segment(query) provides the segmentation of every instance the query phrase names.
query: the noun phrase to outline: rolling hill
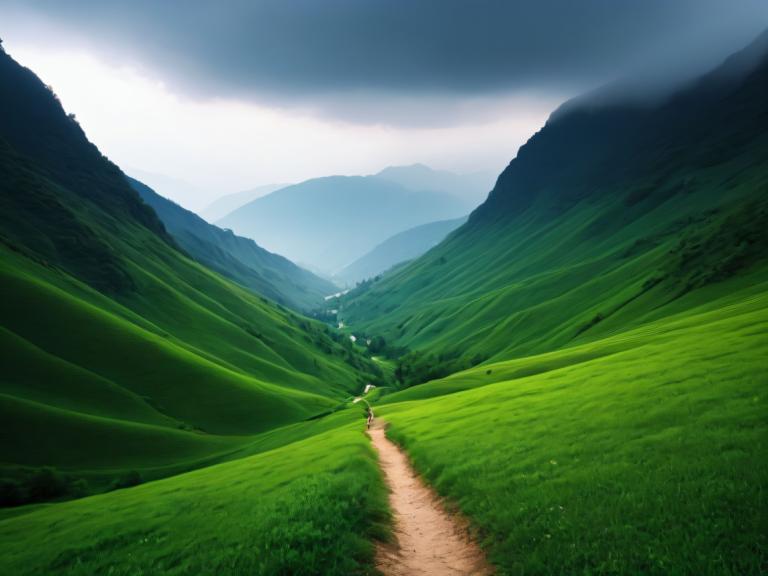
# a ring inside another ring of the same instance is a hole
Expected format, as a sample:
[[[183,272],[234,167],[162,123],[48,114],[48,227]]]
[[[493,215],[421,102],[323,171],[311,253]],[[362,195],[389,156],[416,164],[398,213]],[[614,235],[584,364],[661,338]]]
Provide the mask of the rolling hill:
[[[181,251],[154,211],[130,187],[123,173],[91,144],[73,117],[66,115],[54,94],[31,72],[0,51],[0,308],[2,352],[6,369],[0,384],[0,407],[6,431],[0,443],[4,497],[16,498],[14,480],[36,482],[42,466],[56,466],[61,472],[89,482],[91,489],[102,487],[130,469],[149,479],[192,468],[232,452],[253,434],[325,413],[369,376],[374,377],[378,369],[322,325],[299,316],[204,267]],[[29,497],[46,499],[50,494],[29,489]]]
[[[252,240],[241,237],[210,224],[195,214],[159,195],[139,181],[129,178],[129,182],[147,204],[155,210],[167,230],[184,250],[204,265],[272,300],[298,310],[308,310],[316,308],[322,303],[324,297],[337,291],[335,285],[297,266],[281,256],[269,252],[260,247]]]
[[[378,245],[372,250],[344,268],[333,277],[336,281],[351,285],[366,279],[372,278],[388,270],[396,265],[420,256],[439,243],[451,232],[460,226],[466,221],[466,217],[456,219],[427,223],[396,234]]]
[[[300,265],[332,275],[369,251],[392,235],[417,225],[439,220],[460,217],[472,208],[466,201],[445,193],[412,190],[392,181],[375,176],[333,176],[314,179],[284,188],[255,200],[236,210],[216,223],[252,239],[269,250],[276,250]]]

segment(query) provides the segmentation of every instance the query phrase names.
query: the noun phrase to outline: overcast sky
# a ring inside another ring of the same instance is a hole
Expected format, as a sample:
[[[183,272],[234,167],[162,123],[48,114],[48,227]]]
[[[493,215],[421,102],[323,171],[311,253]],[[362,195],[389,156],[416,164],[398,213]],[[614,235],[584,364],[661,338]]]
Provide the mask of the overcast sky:
[[[158,173],[190,182],[196,190],[164,192],[188,207],[199,209],[218,195],[273,182],[291,182],[322,175],[372,173],[388,165],[419,162],[454,171],[501,170],[530,135],[541,126],[552,109],[567,98],[622,77],[673,77],[695,74],[715,64],[768,27],[767,0],[407,0],[172,0],[0,0],[0,35],[8,52],[54,87],[68,112],[74,112],[91,139],[120,167]]]

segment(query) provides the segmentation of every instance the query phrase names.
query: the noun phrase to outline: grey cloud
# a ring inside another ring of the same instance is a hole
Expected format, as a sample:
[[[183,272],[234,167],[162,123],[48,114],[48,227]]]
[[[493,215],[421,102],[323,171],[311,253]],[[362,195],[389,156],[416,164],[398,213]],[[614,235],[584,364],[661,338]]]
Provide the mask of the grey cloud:
[[[376,119],[383,98],[394,97],[399,101],[390,121],[412,124],[430,96],[457,103],[467,98],[499,96],[523,89],[569,95],[619,77],[655,70],[672,76],[682,71],[697,72],[740,47],[768,25],[768,3],[763,0],[438,0],[226,0],[137,0],[120,2],[100,0],[4,0],[1,11],[42,42],[85,43],[111,57],[143,64],[184,92],[199,97],[239,97],[285,106],[308,105],[330,116],[360,121]],[[357,95],[361,96],[349,107],[338,104]],[[417,103],[408,107],[409,96]],[[446,109],[462,108],[458,103]]]

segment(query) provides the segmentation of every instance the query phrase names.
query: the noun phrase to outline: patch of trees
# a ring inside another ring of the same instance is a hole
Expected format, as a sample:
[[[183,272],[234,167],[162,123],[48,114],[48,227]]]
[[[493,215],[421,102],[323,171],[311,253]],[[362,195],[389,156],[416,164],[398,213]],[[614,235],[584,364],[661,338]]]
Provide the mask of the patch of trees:
[[[477,353],[463,356],[457,349],[436,354],[429,354],[422,351],[413,351],[400,358],[395,369],[395,377],[401,387],[405,388],[424,383],[429,381],[446,377],[453,373],[471,368],[480,364],[489,358],[487,354]]]
[[[96,492],[84,478],[64,473],[54,467],[47,466],[39,468],[23,468],[9,472],[7,476],[0,478],[0,507],[12,507],[36,503],[78,498],[90,495]],[[132,470],[123,473],[116,477],[109,486],[108,490],[115,490],[135,486],[140,484],[144,481],[138,471]]]
[[[0,479],[0,507],[10,507],[65,498],[74,498],[84,496],[89,493],[88,485],[85,479],[65,474],[52,467],[42,467],[44,468],[20,470],[15,477],[8,477]]]

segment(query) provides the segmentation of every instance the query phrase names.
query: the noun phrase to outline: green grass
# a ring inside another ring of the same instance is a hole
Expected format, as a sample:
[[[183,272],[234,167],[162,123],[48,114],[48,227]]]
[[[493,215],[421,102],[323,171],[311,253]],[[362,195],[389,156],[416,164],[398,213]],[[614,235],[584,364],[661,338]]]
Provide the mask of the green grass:
[[[18,476],[20,467],[37,468],[53,465],[100,488],[127,471],[140,470],[147,479],[214,461],[250,442],[254,434],[326,413],[368,380],[379,378],[382,371],[326,326],[293,313],[206,268],[177,249],[155,215],[128,186],[124,175],[101,155],[38,79],[0,52],[0,84],[6,86],[0,134],[0,357],[4,368],[0,381],[1,409],[13,433],[0,437],[0,479]]]
[[[0,183],[0,417],[9,433],[0,437],[0,478],[23,479],[30,494],[64,481],[71,493],[48,491],[48,501],[74,495],[87,479],[91,492],[105,491],[115,479],[127,484],[135,472],[148,483],[77,500],[24,506],[0,513],[0,573],[133,576],[143,574],[370,574],[374,538],[387,538],[386,492],[362,424],[363,406],[341,404],[370,380],[380,384],[369,397],[422,474],[469,517],[500,574],[760,574],[768,565],[766,529],[768,322],[768,204],[762,154],[768,147],[762,91],[766,74],[737,90],[669,100],[671,108],[589,111],[555,119],[521,151],[483,207],[464,226],[426,255],[344,299],[341,316],[352,333],[386,337],[385,350],[412,349],[403,359],[366,360],[349,339],[260,297],[186,257],[127,185],[122,173],[99,154],[38,79],[0,53]],[[408,385],[430,382],[398,391],[385,384],[395,375]]]
[[[257,574],[273,575],[362,574],[370,572],[374,537],[387,538],[387,515],[386,492],[377,469],[377,464],[357,411],[346,411],[344,418],[337,417],[325,431],[292,443],[289,435],[282,439],[283,446],[270,451],[133,488],[73,501],[39,507],[26,514],[0,519],[0,570],[7,574],[28,575],[50,573],[69,575],[102,574],[122,575],[153,574],[178,575],[207,574],[228,575]]]
[[[656,108],[639,109],[620,105],[558,113],[523,148],[502,174],[488,200],[472,214],[468,222],[425,255],[342,298],[340,318],[354,333],[383,337],[393,351],[405,346],[412,351],[400,360],[403,385],[417,384],[481,364],[530,356],[593,341],[679,311],[681,302],[698,306],[695,295],[705,289],[765,268],[768,245],[768,202],[765,195],[768,179],[762,160],[768,150],[768,138],[761,128],[767,120],[764,101],[765,65],[738,89],[724,91],[715,78],[692,84],[674,98]]]
[[[658,323],[593,345],[475,369],[385,398],[393,402],[376,410],[391,425],[388,434],[407,449],[418,470],[443,494],[454,500],[480,530],[481,541],[502,574],[760,574],[768,561],[768,540],[765,529],[768,473],[768,407],[765,396],[768,370],[768,297],[764,292],[720,309]],[[421,400],[396,402],[413,397],[422,388]],[[483,385],[488,377],[499,382]],[[454,392],[462,382],[466,391]]]

